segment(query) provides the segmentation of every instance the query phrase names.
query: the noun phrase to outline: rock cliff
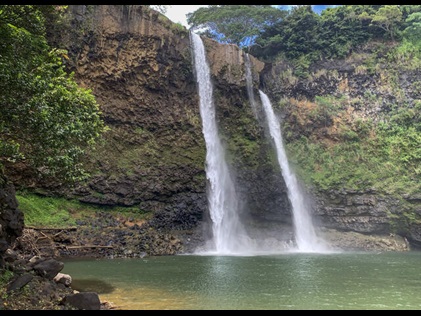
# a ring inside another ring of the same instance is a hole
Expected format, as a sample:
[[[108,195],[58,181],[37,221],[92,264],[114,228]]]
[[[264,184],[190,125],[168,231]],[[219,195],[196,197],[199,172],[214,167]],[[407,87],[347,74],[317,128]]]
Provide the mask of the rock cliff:
[[[24,224],[23,220],[24,220],[23,214],[18,208],[18,204],[15,195],[15,189],[12,183],[11,183],[2,175],[0,178],[0,269],[4,268],[4,256],[10,245],[15,241],[17,237],[21,236],[23,229]]]
[[[86,25],[95,25],[80,39],[68,33],[69,66],[80,84],[91,88],[101,106],[103,117],[110,129],[105,136],[104,144],[89,153],[89,169],[94,173],[86,185],[81,185],[70,194],[84,202],[105,205],[133,206],[154,213],[154,226],[181,230],[197,228],[208,217],[207,210],[205,163],[205,146],[199,109],[199,101],[192,61],[189,33],[185,28],[171,22],[165,16],[141,6],[110,6],[97,6],[91,9],[81,6],[73,6],[75,28],[79,29]],[[271,155],[272,149],[266,140],[263,125],[255,120],[247,94],[244,52],[234,45],[222,45],[210,39],[204,39],[214,86],[214,96],[221,136],[229,153],[228,159],[235,175],[245,220],[260,225],[273,225],[273,220],[282,225],[291,223],[289,205],[281,174]],[[256,90],[260,85],[260,72],[265,65],[251,56],[253,84]],[[255,183],[266,183],[271,189],[267,187]]]
[[[104,142],[90,150],[86,158],[88,168],[92,174],[86,183],[80,183],[74,190],[61,193],[87,203],[136,207],[141,211],[152,213],[151,225],[158,229],[195,233],[199,240],[209,228],[206,191],[205,156],[206,152],[199,109],[199,101],[192,61],[189,33],[183,26],[170,22],[164,15],[140,5],[106,5],[94,6],[72,5],[72,31],[61,34],[59,41],[70,51],[67,66],[81,85],[92,89],[109,130],[104,136]],[[259,114],[256,120],[247,92],[245,53],[236,46],[220,44],[207,38],[203,38],[212,75],[217,120],[242,203],[242,217],[249,230],[271,237],[287,239],[291,237],[291,209],[282,175],[276,162],[275,153],[268,139],[266,125]],[[309,193],[314,201],[313,211],[317,224],[330,234],[333,243],[351,248],[350,242],[343,241],[344,233],[338,237],[335,232],[347,232],[387,236],[398,233],[415,245],[421,243],[421,232],[417,220],[408,224],[400,215],[402,210],[395,197],[381,195],[372,190],[325,190],[308,186]],[[297,80],[284,74],[292,69],[284,63],[266,64],[250,55],[254,91],[263,89],[276,105],[281,99],[300,100],[313,100],[316,95],[333,95],[345,93],[351,98],[361,98],[367,90],[384,98],[372,106],[354,107],[361,115],[376,117],[395,98],[392,92],[380,90],[379,78],[362,73],[357,63],[327,62],[312,70],[314,75],[311,79]],[[401,84],[408,87],[407,95],[417,98],[412,88],[420,74],[414,71],[402,78]],[[417,217],[421,216],[420,200],[411,195],[404,198],[411,206]],[[283,118],[293,124],[292,117],[285,108]],[[306,133],[301,125],[295,123],[296,133]]]
[[[267,64],[262,74],[266,87],[275,102],[286,102],[290,104],[283,111],[283,122],[289,125],[289,132],[286,141],[293,142],[300,135],[305,135],[314,140],[323,141],[330,146],[349,139],[340,134],[348,127],[356,122],[372,122],[373,126],[389,121],[399,111],[411,113],[416,108],[420,95],[418,88],[421,72],[402,61],[394,63],[387,62],[380,56],[378,64],[369,66],[374,52],[378,51],[377,55],[386,54],[393,46],[392,42],[388,48],[378,43],[369,43],[346,59],[320,62],[311,69],[308,77],[299,79],[291,74],[291,66],[285,63]],[[314,187],[310,189],[314,198],[314,213],[321,221],[325,227],[343,231],[349,231],[372,235],[400,234],[409,240],[414,247],[420,247],[420,224],[421,206],[418,192],[412,188],[407,187],[399,192],[391,192],[380,185],[376,188],[365,186],[362,179],[358,188],[339,187],[326,189],[319,187]],[[331,100],[343,100],[336,103],[337,117],[325,120],[311,119],[307,120],[302,118],[315,110],[314,104],[316,97],[331,97]],[[408,176],[416,187],[420,179],[416,171]],[[355,128],[361,138],[370,138],[369,131],[359,131]],[[400,179],[393,179],[392,172],[382,180],[398,183]],[[367,163],[362,156],[358,164]]]

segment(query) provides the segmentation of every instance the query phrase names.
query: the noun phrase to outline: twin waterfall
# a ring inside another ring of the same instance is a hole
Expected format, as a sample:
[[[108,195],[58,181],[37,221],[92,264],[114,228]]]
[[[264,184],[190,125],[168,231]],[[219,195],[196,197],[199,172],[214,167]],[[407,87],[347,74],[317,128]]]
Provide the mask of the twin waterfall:
[[[225,160],[225,152],[219,137],[213,100],[213,90],[210,75],[210,71],[206,59],[205,49],[202,41],[199,35],[191,32],[191,38],[194,54],[194,61],[198,86],[200,101],[200,111],[206,147],[206,164],[205,168],[208,181],[208,201],[210,214],[213,224],[213,240],[212,244],[208,246],[207,252],[211,253],[228,255],[232,254],[248,252],[250,248],[250,239],[247,235],[238,217],[238,202],[235,187],[231,178],[230,171]]]
[[[260,95],[264,111],[266,115],[267,121],[269,128],[270,134],[273,140],[276,151],[278,163],[281,168],[283,177],[287,187],[289,199],[291,203],[293,214],[293,219],[295,231],[295,240],[297,245],[298,251],[307,252],[325,252],[327,249],[323,242],[316,235],[312,222],[311,215],[308,210],[303,193],[301,191],[295,175],[290,168],[284,147],[282,137],[280,123],[274,112],[268,97],[265,93],[259,90]]]
[[[209,212],[212,220],[212,229],[213,237],[200,253],[222,255],[247,255],[258,253],[262,250],[259,246],[260,242],[250,238],[239,217],[239,203],[234,183],[231,177],[229,168],[225,158],[225,151],[219,137],[218,128],[213,97],[213,90],[209,67],[207,63],[205,49],[201,37],[194,32],[190,32],[196,76],[200,100],[200,112],[204,137],[206,145],[206,163],[205,168],[207,179],[207,192]],[[311,216],[307,210],[294,173],[290,170],[287,157],[284,149],[279,121],[275,115],[268,97],[259,89],[260,96],[266,119],[275,148],[280,168],[288,190],[288,196],[292,206],[296,248],[287,251],[312,252],[325,252],[327,249],[323,242],[317,237],[311,220]],[[257,103],[254,99],[252,84],[250,63],[248,55],[246,55],[246,68],[247,86],[252,109],[257,119]],[[273,253],[285,251],[285,249],[272,249]]]

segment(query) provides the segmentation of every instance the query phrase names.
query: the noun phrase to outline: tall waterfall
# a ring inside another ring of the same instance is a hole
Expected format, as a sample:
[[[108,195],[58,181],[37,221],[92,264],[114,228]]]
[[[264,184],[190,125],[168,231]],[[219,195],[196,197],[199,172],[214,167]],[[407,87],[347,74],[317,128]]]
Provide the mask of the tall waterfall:
[[[251,107],[255,116],[256,120],[258,117],[258,115],[256,102],[254,94],[253,85],[252,70],[250,58],[248,53],[245,53],[246,79],[247,90],[250,103],[251,103]]]
[[[213,99],[213,90],[210,75],[210,70],[206,60],[206,56],[204,46],[201,37],[195,33],[190,32],[198,88],[200,100],[200,112],[202,123],[202,128],[206,146],[206,163],[205,167],[208,184],[207,188],[208,204],[211,220],[212,218],[213,239],[209,245],[201,252],[221,254],[239,254],[248,253],[252,247],[250,238],[247,235],[239,218],[239,205],[237,195],[225,157],[225,152],[219,136],[215,110]]]
[[[270,132],[272,138],[276,148],[277,157],[279,165],[288,190],[288,195],[292,208],[295,233],[295,239],[297,246],[297,250],[303,252],[326,252],[328,249],[323,240],[320,239],[316,234],[312,221],[311,215],[305,202],[304,197],[300,189],[296,176],[290,168],[284,147],[282,137],[280,125],[279,121],[275,115],[272,106],[268,97],[265,93],[260,90],[259,91]]]

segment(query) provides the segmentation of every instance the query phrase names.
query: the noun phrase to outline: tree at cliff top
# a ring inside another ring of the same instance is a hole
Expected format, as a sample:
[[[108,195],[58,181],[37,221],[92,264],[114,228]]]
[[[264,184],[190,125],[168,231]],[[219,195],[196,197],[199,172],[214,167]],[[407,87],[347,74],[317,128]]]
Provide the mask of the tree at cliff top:
[[[270,5],[210,5],[207,7],[200,8],[194,12],[187,15],[187,22],[192,28],[204,29],[204,34],[209,37],[214,38],[223,43],[235,44],[242,48],[250,45],[262,30],[264,26],[269,26],[285,17],[287,11],[278,9]]]
[[[406,19],[411,15],[421,11],[421,5],[343,5],[323,10],[320,15],[313,12],[310,5],[299,5],[290,10],[285,18],[266,26],[256,38],[255,45],[250,48],[250,52],[256,57],[270,61],[275,60],[281,56],[296,62],[305,60],[307,64],[323,59],[344,58],[354,50],[373,39],[386,41],[391,39],[400,41],[402,32],[406,28],[411,26],[415,21]]]
[[[93,146],[105,128],[98,105],[90,90],[79,87],[73,79],[73,74],[66,73],[63,62],[67,57],[66,51],[49,47],[45,37],[46,21],[53,21],[55,16],[59,16],[65,8],[61,6],[11,5],[0,5],[0,12],[0,89],[0,158],[0,172],[4,173],[4,168],[7,164],[22,162],[31,167],[34,173],[40,176],[49,176],[66,183],[78,180],[86,176],[81,159],[87,146]]]

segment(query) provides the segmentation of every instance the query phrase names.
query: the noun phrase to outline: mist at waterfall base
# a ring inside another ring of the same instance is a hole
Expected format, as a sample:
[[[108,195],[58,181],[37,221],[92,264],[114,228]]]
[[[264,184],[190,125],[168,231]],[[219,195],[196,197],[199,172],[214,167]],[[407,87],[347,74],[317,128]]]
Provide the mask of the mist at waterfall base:
[[[286,156],[283,149],[279,123],[271,110],[271,105],[266,95],[260,91],[261,96],[272,137],[275,142],[279,163],[288,188],[288,195],[293,208],[296,245],[291,241],[282,241],[274,239],[251,238],[240,219],[239,214],[240,208],[235,186],[229,167],[225,159],[225,150],[220,139],[217,124],[210,71],[206,58],[205,48],[201,36],[191,31],[190,35],[193,58],[200,102],[200,112],[202,123],[202,129],[206,146],[206,163],[205,168],[207,179],[207,193],[209,213],[212,221],[212,237],[204,246],[197,249],[194,254],[235,255],[249,255],[270,254],[288,251],[309,252],[329,252],[328,247],[318,238],[312,225],[310,214],[307,212],[300,195],[295,177],[289,168]],[[256,103],[254,99],[253,90],[249,79],[251,75],[249,59],[247,63],[246,73],[248,93],[253,96],[251,102],[256,119],[257,117]]]

